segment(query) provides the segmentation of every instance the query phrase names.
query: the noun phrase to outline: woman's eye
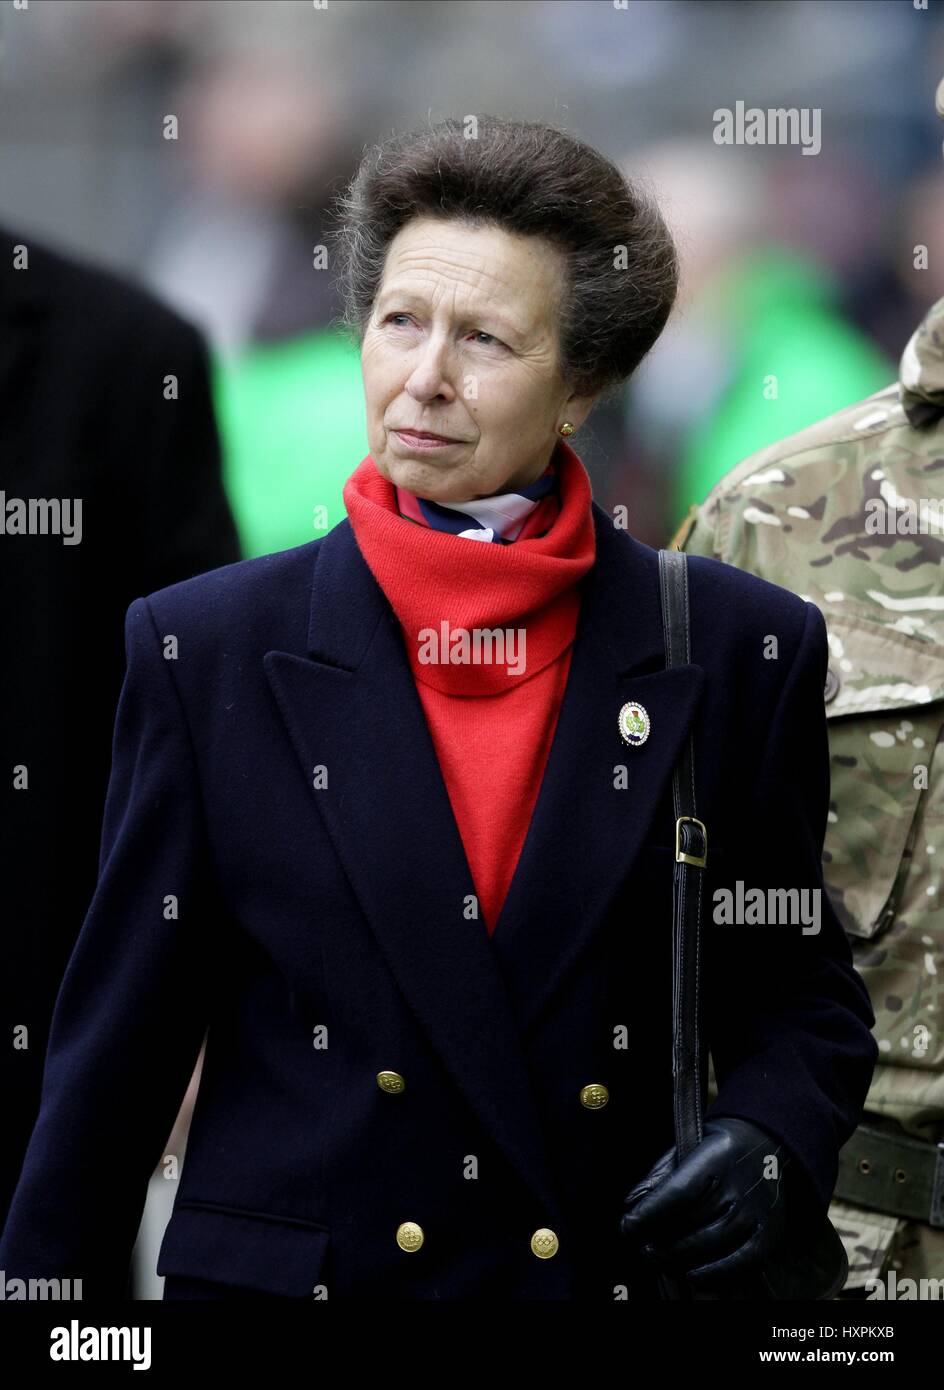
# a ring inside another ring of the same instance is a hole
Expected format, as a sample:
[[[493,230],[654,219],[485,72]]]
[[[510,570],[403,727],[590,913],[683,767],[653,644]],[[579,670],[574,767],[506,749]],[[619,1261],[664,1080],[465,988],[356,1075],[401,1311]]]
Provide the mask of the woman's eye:
[[[498,338],[484,330],[468,330],[482,346],[504,346]],[[405,312],[394,312],[387,315],[384,321],[396,327],[407,326],[411,323],[411,315]]]
[[[504,347],[505,345],[499,338],[485,330],[471,329],[467,332],[467,336],[471,336],[480,344],[484,346],[491,346]]]

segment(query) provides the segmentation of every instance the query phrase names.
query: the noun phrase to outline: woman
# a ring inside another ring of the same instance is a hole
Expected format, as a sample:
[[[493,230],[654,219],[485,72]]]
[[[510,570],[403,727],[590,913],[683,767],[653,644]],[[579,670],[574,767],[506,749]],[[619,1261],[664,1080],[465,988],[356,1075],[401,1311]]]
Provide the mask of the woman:
[[[319,541],[176,584],[131,604],[98,887],[58,999],[42,1103],[0,1253],[6,1276],[81,1276],[86,1296],[122,1290],[144,1194],[208,1026],[206,1055],[177,1199],[158,1262],[167,1298],[608,1299],[655,1292],[656,1270],[699,1272],[709,1293],[753,1275],[781,1234],[787,1197],[811,1220],[826,1211],[841,1145],[857,1125],[875,1059],[871,1011],[842,932],[824,897],[819,928],[720,924],[706,910],[702,1005],[719,1088],[702,1143],[670,1177],[664,1160],[672,1145],[671,986],[672,767],[691,728],[696,745],[699,811],[710,831],[705,906],[719,887],[818,889],[829,784],[822,694],[827,652],[819,610],[779,588],[707,559],[690,562],[693,663],[665,671],[656,556],[593,504],[586,470],[567,442],[605,389],[624,383],[663,328],[677,288],[674,248],[659,214],[594,150],[548,126],[481,118],[391,140],[367,154],[342,205],[336,240],[350,323],[361,336],[370,449],[344,489],[348,518]],[[630,704],[639,732],[621,736],[620,712]]]

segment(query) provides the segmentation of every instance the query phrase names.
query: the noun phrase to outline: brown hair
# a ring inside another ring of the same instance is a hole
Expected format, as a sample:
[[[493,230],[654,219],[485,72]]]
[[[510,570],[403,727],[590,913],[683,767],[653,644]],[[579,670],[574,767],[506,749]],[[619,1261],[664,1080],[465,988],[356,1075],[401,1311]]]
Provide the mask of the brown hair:
[[[429,216],[493,225],[512,233],[541,237],[563,250],[569,271],[559,322],[562,375],[572,391],[583,396],[621,385],[632,373],[662,332],[678,289],[678,261],[672,237],[655,202],[595,149],[552,125],[486,116],[448,119],[412,133],[392,136],[367,149],[349,186],[337,199],[332,239],[342,307],[341,324],[360,342],[369,319],[390,243],[402,227],[416,217]]]

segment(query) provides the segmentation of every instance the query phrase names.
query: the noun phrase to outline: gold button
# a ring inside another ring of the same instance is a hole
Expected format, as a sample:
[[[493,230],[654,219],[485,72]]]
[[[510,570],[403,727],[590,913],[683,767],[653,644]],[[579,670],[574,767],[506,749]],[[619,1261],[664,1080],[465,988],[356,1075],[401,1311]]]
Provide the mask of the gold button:
[[[405,1251],[410,1252],[418,1250],[424,1242],[424,1235],[422,1229],[416,1222],[404,1222],[397,1228],[396,1237],[398,1245]]]
[[[583,1106],[590,1109],[599,1109],[606,1105],[609,1099],[609,1090],[604,1084],[592,1083],[582,1087],[580,1093],[580,1101]]]
[[[382,1071],[377,1074],[376,1080],[379,1087],[386,1092],[392,1094],[397,1094],[402,1092],[405,1088],[405,1080],[402,1075],[394,1071]]]
[[[531,1237],[531,1250],[538,1258],[545,1259],[555,1256],[559,1247],[559,1242],[555,1233],[548,1228],[539,1228]]]

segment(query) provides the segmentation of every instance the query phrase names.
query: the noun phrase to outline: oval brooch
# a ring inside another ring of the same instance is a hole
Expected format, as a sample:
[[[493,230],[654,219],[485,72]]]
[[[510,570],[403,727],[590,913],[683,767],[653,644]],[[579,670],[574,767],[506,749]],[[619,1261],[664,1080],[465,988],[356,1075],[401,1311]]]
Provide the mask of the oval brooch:
[[[630,701],[623,705],[619,714],[619,729],[622,740],[625,744],[635,747],[641,746],[649,736],[651,725],[650,717],[644,707],[636,701]]]

